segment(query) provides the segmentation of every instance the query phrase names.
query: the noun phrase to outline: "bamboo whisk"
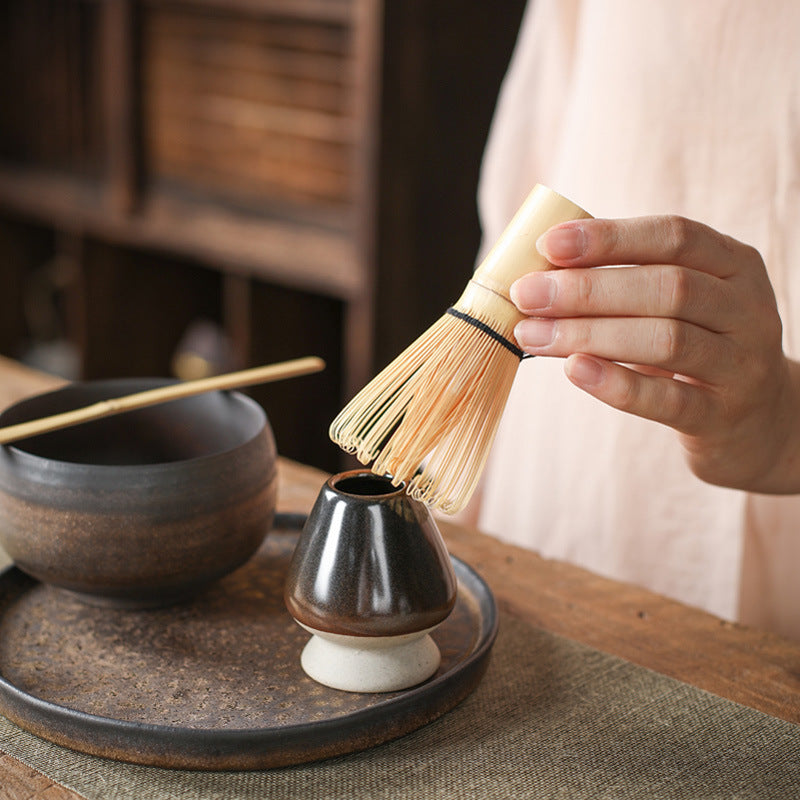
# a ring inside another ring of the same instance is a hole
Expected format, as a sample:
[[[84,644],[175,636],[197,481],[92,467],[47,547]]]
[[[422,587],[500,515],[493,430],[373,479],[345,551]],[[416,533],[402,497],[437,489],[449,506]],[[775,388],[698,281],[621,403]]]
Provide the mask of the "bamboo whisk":
[[[534,247],[539,236],[556,223],[591,216],[570,201],[542,185],[536,186],[473,276],[456,304],[358,393],[335,418],[330,428],[331,439],[378,474],[389,474],[395,486],[404,482],[411,497],[452,514],[465,506],[479,481],[522,355],[513,336],[514,327],[523,317],[510,300],[509,288],[516,279],[532,271],[549,269],[550,265]]]

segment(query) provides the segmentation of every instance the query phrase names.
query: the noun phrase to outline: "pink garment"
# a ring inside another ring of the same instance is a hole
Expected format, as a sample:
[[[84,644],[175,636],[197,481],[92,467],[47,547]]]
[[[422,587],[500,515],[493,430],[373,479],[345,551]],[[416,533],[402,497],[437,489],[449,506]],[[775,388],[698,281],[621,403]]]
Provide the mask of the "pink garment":
[[[600,217],[675,213],[695,218],[758,248],[768,265],[784,323],[786,353],[800,358],[800,4],[784,0],[764,4],[721,0],[534,0],[525,15],[516,50],[503,86],[484,161],[479,199],[486,245],[492,245],[535,182],[545,183]],[[625,581],[636,583],[731,619],[738,619],[800,638],[800,497],[759,496],[707,485],[691,474],[672,430],[608,408],[568,383],[560,360],[536,358],[522,364],[484,477],[478,522],[493,535]]]

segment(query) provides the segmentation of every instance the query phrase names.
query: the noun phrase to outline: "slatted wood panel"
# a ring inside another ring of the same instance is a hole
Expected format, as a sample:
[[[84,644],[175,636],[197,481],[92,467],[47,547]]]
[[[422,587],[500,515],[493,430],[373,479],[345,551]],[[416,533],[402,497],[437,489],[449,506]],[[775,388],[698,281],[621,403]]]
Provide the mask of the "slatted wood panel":
[[[94,61],[98,44],[98,10],[96,5],[78,0],[28,0],[24,3],[0,2],[0,155],[1,159],[40,168],[61,168],[98,177],[103,165],[104,149],[101,100]]]
[[[351,28],[343,21],[300,18],[278,13],[260,14],[255,25],[252,16],[230,13],[223,8],[200,8],[182,5],[155,4],[145,7],[142,22],[145,175],[155,179],[165,179],[219,198],[252,203],[289,202],[307,208],[347,208],[354,200],[353,149],[356,145],[357,123],[352,105],[353,41]]]

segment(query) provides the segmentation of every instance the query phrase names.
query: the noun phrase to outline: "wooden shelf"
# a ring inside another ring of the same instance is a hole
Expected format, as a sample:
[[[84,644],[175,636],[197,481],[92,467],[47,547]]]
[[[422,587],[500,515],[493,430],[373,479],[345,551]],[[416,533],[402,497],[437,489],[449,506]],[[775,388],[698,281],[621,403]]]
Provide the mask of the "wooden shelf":
[[[294,288],[332,296],[345,301],[355,300],[362,296],[367,277],[351,235],[340,231],[329,230],[293,221],[270,218],[247,217],[223,210],[217,205],[173,200],[168,196],[155,195],[145,204],[142,214],[131,219],[134,237],[152,245],[176,250],[206,262],[225,263],[230,270]]]
[[[262,17],[266,14],[278,14],[317,21],[322,20],[340,23],[351,22],[358,0],[144,0],[148,6],[178,6],[202,7],[215,10],[222,10],[239,14],[246,14],[256,17]]]
[[[345,229],[306,220],[301,217],[281,219],[275,215],[262,217],[226,209],[222,204],[187,197],[179,198],[167,191],[155,191],[147,195],[140,210],[129,214],[115,213],[109,209],[105,187],[96,181],[0,164],[0,206],[36,220],[40,223],[133,247],[158,249],[213,265],[224,265],[226,270],[347,301],[360,297],[364,283],[363,269],[352,239]]]

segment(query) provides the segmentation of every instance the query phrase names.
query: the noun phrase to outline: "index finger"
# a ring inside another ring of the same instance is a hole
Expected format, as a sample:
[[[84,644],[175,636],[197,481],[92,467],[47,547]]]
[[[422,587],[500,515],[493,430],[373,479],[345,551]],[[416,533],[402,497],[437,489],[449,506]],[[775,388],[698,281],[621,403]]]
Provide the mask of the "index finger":
[[[588,267],[630,264],[672,264],[700,270],[721,278],[729,277],[737,271],[743,253],[750,248],[704,224],[680,216],[666,215],[616,219],[588,219],[561,223],[548,230],[537,242],[537,248],[554,266],[569,267]]]

